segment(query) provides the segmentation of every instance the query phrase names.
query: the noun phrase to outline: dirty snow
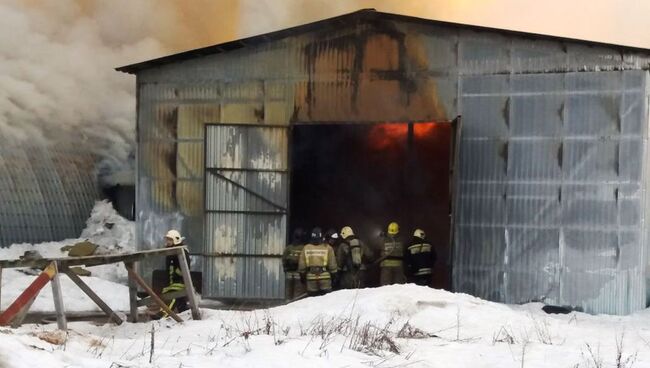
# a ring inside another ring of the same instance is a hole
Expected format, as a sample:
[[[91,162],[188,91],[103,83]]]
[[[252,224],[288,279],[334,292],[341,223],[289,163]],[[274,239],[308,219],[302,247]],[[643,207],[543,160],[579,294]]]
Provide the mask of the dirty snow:
[[[107,201],[98,201],[95,205],[79,238],[38,244],[14,244],[7,248],[0,248],[0,259],[17,259],[27,251],[37,251],[44,257],[67,257],[67,252],[60,251],[62,247],[86,240],[99,245],[96,254],[122,253],[135,251],[135,228],[134,223],[121,217],[113,208],[111,203]],[[126,286],[127,274],[123,265],[119,263],[86,268],[91,272],[91,277],[83,277],[84,281],[115,310],[124,311],[129,310],[128,297],[128,290]],[[24,289],[34,280],[36,276],[28,275],[23,272],[39,273],[31,270],[6,269],[2,271],[1,309],[7,308]],[[101,311],[68,277],[64,276],[60,278],[65,299],[64,303],[67,311],[74,312]],[[30,310],[34,312],[54,312],[51,287],[47,286],[41,290]]]
[[[191,321],[188,311],[181,315],[187,321],[182,324],[167,320],[146,323],[98,326],[84,322],[70,323],[67,341],[62,345],[51,344],[36,337],[55,329],[56,325],[29,325],[16,330],[4,329],[0,335],[0,364],[4,359],[9,366],[32,366],[39,361],[47,361],[49,367],[252,367],[547,367],[616,367],[617,353],[616,340],[623,341],[619,367],[650,367],[650,312],[646,311],[628,317],[594,316],[574,312],[568,315],[546,315],[539,304],[516,306],[491,303],[469,296],[412,285],[396,285],[372,289],[338,291],[322,297],[310,298],[284,306],[252,312],[203,310],[204,321]],[[388,337],[373,347],[371,334]],[[150,354],[152,327],[154,331],[154,351]],[[398,336],[400,330],[411,331]]]

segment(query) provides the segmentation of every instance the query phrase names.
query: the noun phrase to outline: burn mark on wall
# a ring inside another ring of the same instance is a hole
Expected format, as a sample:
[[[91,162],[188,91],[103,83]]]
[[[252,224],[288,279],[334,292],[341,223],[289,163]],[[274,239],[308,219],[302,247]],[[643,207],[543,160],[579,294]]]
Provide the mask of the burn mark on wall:
[[[293,121],[321,121],[325,120],[340,121],[360,120],[364,121],[399,120],[437,120],[446,117],[445,109],[439,101],[435,77],[429,71],[429,58],[426,45],[418,33],[398,28],[393,21],[377,20],[369,22],[349,25],[349,29],[342,31],[328,29],[314,34],[302,49],[307,80],[303,88],[297,87]]]

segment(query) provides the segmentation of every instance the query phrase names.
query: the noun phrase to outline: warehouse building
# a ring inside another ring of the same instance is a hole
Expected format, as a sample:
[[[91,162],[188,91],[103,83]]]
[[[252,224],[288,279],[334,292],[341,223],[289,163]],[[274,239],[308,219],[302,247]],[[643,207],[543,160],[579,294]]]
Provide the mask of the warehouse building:
[[[408,233],[416,226],[425,228],[439,255],[434,285],[504,303],[540,302],[574,307],[592,313],[626,314],[646,307],[648,246],[646,180],[650,50],[441,22],[366,10],[272,33],[185,52],[119,68],[138,77],[136,214],[138,242],[142,248],[159,247],[166,229],[179,228],[186,236],[195,261],[192,267],[203,272],[203,297],[230,299],[281,299],[284,285],[280,256],[291,228],[354,226],[371,245],[388,222],[396,219]]]

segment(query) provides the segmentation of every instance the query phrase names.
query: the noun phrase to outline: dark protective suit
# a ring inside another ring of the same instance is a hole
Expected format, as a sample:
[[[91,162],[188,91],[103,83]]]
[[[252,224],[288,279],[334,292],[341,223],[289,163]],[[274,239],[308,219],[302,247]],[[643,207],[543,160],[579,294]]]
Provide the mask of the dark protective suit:
[[[383,259],[380,264],[380,285],[403,284],[406,282],[403,266],[403,243],[398,235],[385,235],[384,242],[382,249],[381,258]]]
[[[342,240],[336,249],[337,263],[339,268],[340,288],[343,289],[364,288],[366,276],[366,264],[372,256],[368,247],[359,239],[353,235]]]
[[[300,255],[304,247],[304,244],[289,244],[285,249],[282,259],[284,272],[285,272],[285,298],[288,300],[292,300],[305,293],[305,288],[303,283],[301,280],[298,270]]]
[[[170,255],[166,257],[166,269],[169,276],[169,285],[162,290],[163,294],[175,291],[184,290],[185,286],[183,279],[179,260],[177,255]],[[187,297],[179,297],[172,300],[169,305],[170,309],[176,312],[182,312],[188,309],[187,301]],[[183,250],[189,267],[190,263],[190,258],[188,250]],[[179,246],[186,245],[184,244],[180,244]]]
[[[404,249],[404,262],[405,272],[410,281],[423,286],[430,286],[432,279],[432,268],[436,259],[436,254],[432,246],[425,240],[414,236],[411,244],[408,248]]]

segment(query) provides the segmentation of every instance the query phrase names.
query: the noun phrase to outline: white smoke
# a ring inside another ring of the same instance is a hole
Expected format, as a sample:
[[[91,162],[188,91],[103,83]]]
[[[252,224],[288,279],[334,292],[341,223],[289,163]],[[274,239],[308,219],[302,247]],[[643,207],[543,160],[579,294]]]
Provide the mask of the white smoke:
[[[67,144],[82,145],[104,158],[119,163],[125,162],[132,149],[134,138],[134,109],[135,103],[133,79],[115,72],[114,67],[128,60],[137,60],[160,54],[164,49],[160,42],[148,36],[148,32],[132,27],[137,19],[114,18],[113,24],[105,20],[109,18],[100,8],[89,12],[74,1],[62,0],[33,3],[15,0],[4,0],[0,5],[0,102],[0,133],[4,140],[20,144]],[[121,2],[130,4],[139,2]]]
[[[125,165],[132,150],[134,139],[135,97],[133,77],[113,71],[115,66],[160,55],[168,50],[160,39],[151,36],[167,33],[154,28],[146,19],[156,7],[155,1],[105,1],[101,2],[62,0],[50,1],[34,1],[4,0],[0,4],[0,105],[0,134],[5,142],[24,144],[36,140],[38,145],[57,144],[72,145],[88,149],[112,165]],[[156,13],[157,19],[168,17],[164,21],[173,24],[173,8],[167,14],[163,11]]]

